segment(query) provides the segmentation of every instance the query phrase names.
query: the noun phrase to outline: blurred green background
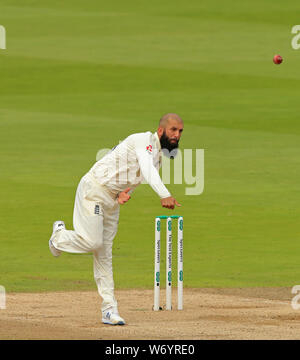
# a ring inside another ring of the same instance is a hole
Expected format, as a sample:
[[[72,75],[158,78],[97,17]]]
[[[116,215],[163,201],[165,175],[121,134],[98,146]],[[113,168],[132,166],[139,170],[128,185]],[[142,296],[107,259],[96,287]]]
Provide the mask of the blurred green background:
[[[2,0],[0,6],[0,24],[5,26],[7,34],[7,50],[0,50],[0,186],[1,192],[0,203],[0,283],[9,291],[96,290],[93,278],[92,256],[64,254],[58,259],[52,257],[47,246],[54,220],[63,219],[68,228],[72,228],[73,203],[78,182],[94,163],[99,149],[112,147],[131,133],[156,130],[159,118],[167,112],[177,112],[185,121],[185,130],[180,144],[181,148],[205,149],[205,190],[200,196],[185,196],[185,185],[168,185],[169,189],[183,206],[177,212],[184,216],[184,283],[186,287],[217,287],[292,286],[299,283],[300,275],[299,206],[300,200],[299,177],[300,171],[299,72],[300,52],[291,48],[291,27],[299,22],[300,3],[295,0],[276,2],[272,0],[220,1],[147,1],[143,0],[115,1],[30,1]],[[154,216],[170,212],[161,209],[159,199],[149,186],[143,184],[134,193],[130,202],[122,207],[119,228],[114,244],[114,271],[116,288],[151,288],[153,283],[154,251]],[[281,65],[274,65],[271,58],[278,53],[285,59]]]

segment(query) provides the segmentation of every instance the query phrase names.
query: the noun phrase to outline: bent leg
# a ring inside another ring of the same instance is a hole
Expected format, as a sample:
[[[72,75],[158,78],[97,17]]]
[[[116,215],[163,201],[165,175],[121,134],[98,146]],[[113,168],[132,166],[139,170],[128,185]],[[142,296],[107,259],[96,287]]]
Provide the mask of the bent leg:
[[[74,230],[61,230],[56,233],[52,241],[54,246],[59,250],[71,253],[85,253],[92,252],[103,245],[103,211],[101,206],[98,202],[87,200],[85,197],[89,184],[84,176],[78,186],[76,193],[73,217]]]

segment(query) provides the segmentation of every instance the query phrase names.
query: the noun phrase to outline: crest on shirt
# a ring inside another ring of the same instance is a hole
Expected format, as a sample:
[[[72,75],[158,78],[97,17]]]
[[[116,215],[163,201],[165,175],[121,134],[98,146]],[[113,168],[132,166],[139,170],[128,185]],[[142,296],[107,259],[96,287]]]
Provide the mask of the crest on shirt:
[[[100,208],[99,204],[97,204],[95,205],[94,214],[96,215],[100,215]]]
[[[150,154],[152,154],[152,145],[148,145],[146,148],[146,151]]]

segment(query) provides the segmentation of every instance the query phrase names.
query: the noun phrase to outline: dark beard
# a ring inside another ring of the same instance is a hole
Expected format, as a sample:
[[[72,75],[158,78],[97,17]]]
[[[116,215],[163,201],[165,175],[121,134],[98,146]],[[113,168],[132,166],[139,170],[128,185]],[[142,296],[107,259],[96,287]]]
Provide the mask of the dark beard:
[[[172,159],[176,156],[178,147],[179,141],[172,143],[170,141],[165,132],[166,131],[164,131],[160,139],[160,142],[162,150],[165,156],[169,157]]]

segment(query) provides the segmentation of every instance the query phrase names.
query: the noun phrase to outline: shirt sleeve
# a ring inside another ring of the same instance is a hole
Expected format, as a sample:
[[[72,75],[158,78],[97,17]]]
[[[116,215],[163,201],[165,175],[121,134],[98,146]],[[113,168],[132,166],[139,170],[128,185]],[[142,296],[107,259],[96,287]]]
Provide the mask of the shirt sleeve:
[[[154,166],[153,158],[155,149],[151,140],[151,133],[146,133],[144,134],[139,134],[134,140],[135,150],[138,162],[140,167],[141,173],[143,177],[146,181],[159,196],[160,198],[164,198],[172,196],[168,190],[161,180],[158,170]]]

